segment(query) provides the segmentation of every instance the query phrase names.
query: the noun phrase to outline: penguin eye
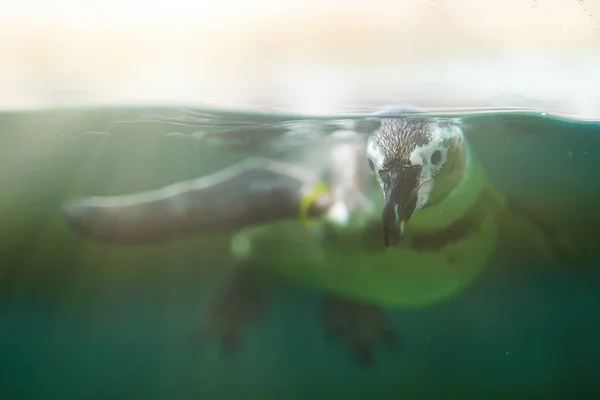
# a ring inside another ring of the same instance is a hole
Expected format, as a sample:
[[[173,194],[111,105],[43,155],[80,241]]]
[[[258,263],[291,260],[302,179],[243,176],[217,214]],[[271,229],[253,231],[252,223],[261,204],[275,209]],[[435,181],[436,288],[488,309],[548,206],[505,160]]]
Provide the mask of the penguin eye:
[[[368,166],[372,173],[373,172],[374,174],[375,170],[375,169],[373,161],[369,158],[367,159],[368,163]]]
[[[442,160],[442,152],[439,150],[437,150],[433,152],[430,157],[430,162],[432,165],[437,166]]]

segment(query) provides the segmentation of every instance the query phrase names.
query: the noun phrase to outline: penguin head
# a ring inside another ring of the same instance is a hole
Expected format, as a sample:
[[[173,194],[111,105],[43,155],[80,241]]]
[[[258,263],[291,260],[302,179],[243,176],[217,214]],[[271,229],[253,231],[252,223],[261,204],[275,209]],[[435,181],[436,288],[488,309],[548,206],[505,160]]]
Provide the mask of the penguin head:
[[[453,158],[459,154],[458,149],[463,147],[457,145],[463,141],[462,129],[456,120],[439,120],[428,118],[392,118],[384,117],[377,119],[377,125],[368,138],[366,151],[368,166],[377,179],[384,195],[384,205],[382,218],[386,248],[397,243],[403,234],[405,225],[415,213],[427,206],[431,201],[433,191],[436,186],[444,187],[443,181],[449,166],[454,165]]]

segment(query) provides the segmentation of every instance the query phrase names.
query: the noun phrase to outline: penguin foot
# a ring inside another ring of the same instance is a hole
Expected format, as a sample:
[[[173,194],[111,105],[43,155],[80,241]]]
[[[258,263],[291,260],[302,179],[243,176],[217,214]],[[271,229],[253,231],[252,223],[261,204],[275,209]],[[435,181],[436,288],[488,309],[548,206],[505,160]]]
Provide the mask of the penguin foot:
[[[203,329],[199,333],[198,338],[206,340],[219,340],[221,344],[221,350],[225,356],[233,356],[237,354],[246,329],[250,326],[259,322],[265,313],[267,300],[267,293],[268,289],[264,286],[262,276],[263,272],[254,267],[242,266],[236,270],[231,280],[217,296],[214,303],[209,309],[205,318]]]
[[[397,332],[389,326],[385,313],[381,307],[359,303],[328,295],[323,302],[323,315],[326,332],[332,337],[337,338],[345,342],[357,363],[366,368],[374,363],[373,347],[378,344],[392,346],[397,343]]]

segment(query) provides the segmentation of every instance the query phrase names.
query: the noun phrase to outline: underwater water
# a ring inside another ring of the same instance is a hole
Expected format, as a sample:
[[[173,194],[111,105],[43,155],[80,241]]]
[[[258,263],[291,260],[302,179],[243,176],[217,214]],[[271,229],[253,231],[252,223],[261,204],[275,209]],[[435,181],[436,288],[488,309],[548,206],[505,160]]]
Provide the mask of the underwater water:
[[[0,114],[0,399],[241,398],[273,399],[330,398],[469,398],[592,397],[599,392],[600,340],[600,253],[592,251],[582,262],[572,265],[547,265],[542,269],[516,265],[488,269],[462,293],[437,305],[416,310],[385,310],[400,337],[395,347],[377,346],[375,363],[366,368],[353,361],[343,344],[324,334],[317,310],[320,292],[283,281],[271,296],[264,319],[249,328],[236,355],[224,356],[217,341],[202,340],[198,334],[212,297],[232,273],[228,237],[201,238],[191,237],[156,246],[110,246],[81,238],[69,229],[60,212],[63,202],[77,196],[132,194],[213,173],[255,154],[268,154],[267,147],[310,138],[291,138],[270,127],[292,116],[207,110],[185,110],[173,108],[102,108],[28,111]],[[505,196],[558,200],[584,212],[589,219],[579,221],[591,235],[600,216],[600,178],[600,122],[562,118],[538,112],[515,112],[460,113],[465,122],[479,128],[468,138],[487,174]],[[235,134],[240,121],[257,124],[252,140]],[[164,123],[168,116],[184,123],[177,125]]]

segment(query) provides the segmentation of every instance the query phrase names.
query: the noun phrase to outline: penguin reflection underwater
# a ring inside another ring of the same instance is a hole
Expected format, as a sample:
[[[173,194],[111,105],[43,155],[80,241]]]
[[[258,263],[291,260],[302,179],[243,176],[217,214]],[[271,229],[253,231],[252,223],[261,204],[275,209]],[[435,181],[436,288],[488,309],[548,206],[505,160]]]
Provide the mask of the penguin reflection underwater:
[[[206,177],[178,183],[154,191],[124,196],[83,198],[65,204],[64,214],[71,227],[82,235],[109,243],[158,243],[184,236],[231,233],[231,253],[240,262],[234,277],[217,298],[205,321],[207,333],[221,340],[226,351],[235,349],[248,325],[258,320],[264,311],[272,275],[316,288],[324,293],[322,316],[327,333],[342,340],[359,363],[370,364],[375,344],[395,344],[397,335],[385,318],[385,309],[414,309],[434,305],[460,293],[478,277],[496,254],[549,259],[560,256],[555,236],[533,218],[515,208],[499,193],[488,179],[465,138],[460,120],[449,118],[401,117],[401,112],[386,108],[367,121],[313,122],[313,129],[329,128],[329,135],[294,148],[279,159],[253,159]],[[504,243],[527,241],[506,252]],[[358,129],[359,123],[369,127],[367,134]]]

